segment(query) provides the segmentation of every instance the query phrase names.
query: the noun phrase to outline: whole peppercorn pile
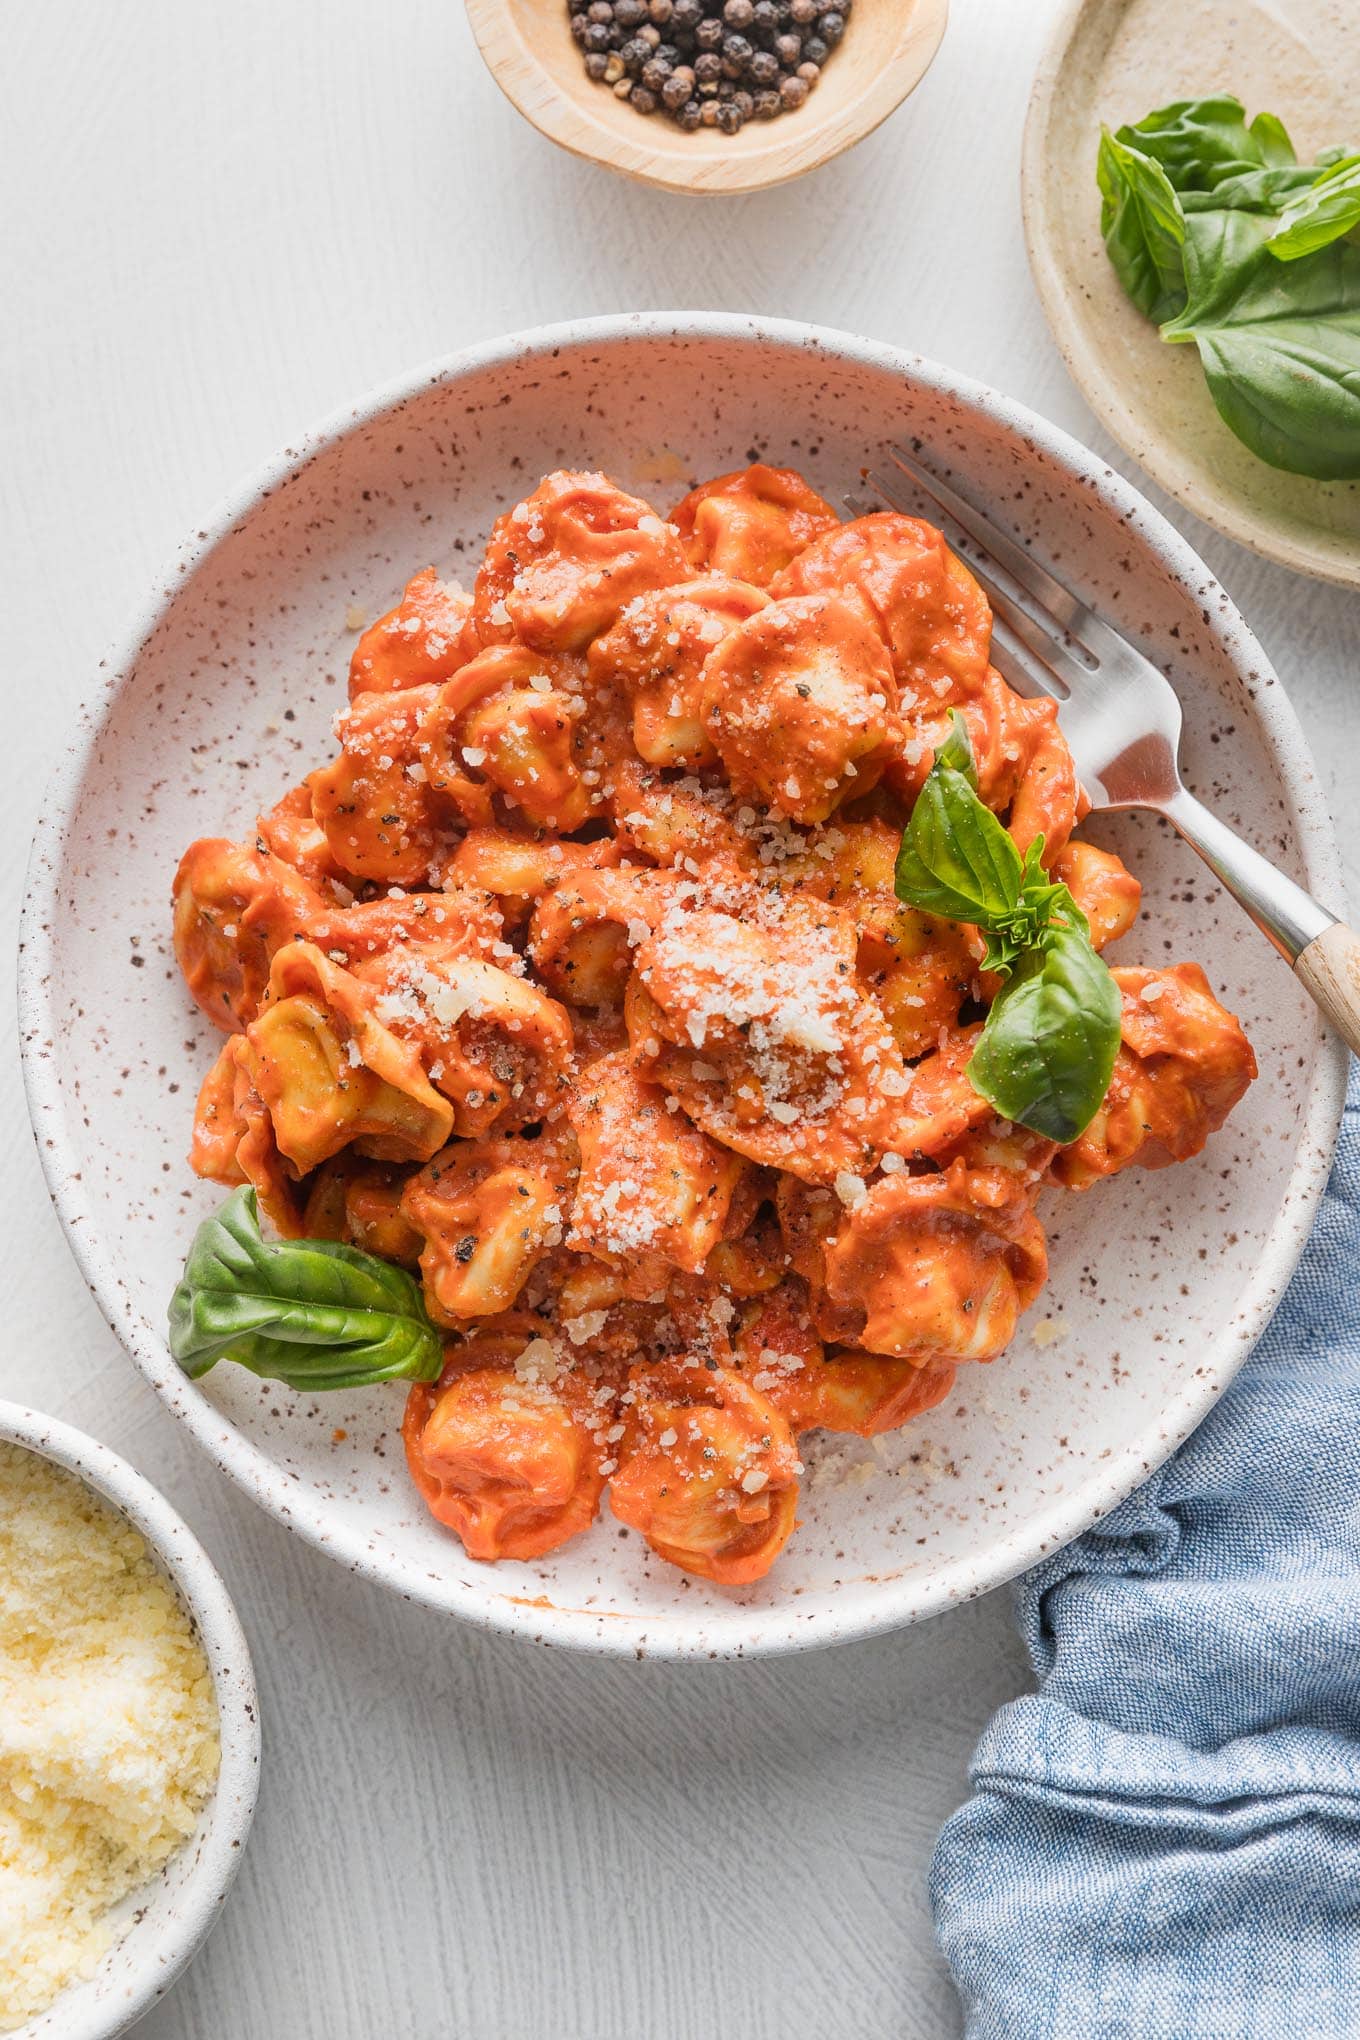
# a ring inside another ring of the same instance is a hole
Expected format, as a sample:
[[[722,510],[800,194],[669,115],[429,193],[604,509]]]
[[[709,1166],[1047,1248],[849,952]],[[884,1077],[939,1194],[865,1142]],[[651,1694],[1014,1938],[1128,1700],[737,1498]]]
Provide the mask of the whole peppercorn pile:
[[[844,35],[854,0],[568,0],[573,38],[582,49],[587,73],[646,116],[661,112],[686,132],[709,126],[734,135],[751,119],[769,120],[802,106],[820,79],[822,68]]]

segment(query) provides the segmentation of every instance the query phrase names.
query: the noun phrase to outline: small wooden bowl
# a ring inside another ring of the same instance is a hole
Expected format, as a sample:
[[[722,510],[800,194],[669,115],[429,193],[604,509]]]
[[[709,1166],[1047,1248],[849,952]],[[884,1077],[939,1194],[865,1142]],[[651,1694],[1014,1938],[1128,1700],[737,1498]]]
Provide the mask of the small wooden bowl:
[[[845,36],[805,106],[769,122],[751,121],[734,137],[709,128],[686,134],[660,113],[646,118],[585,74],[582,52],[571,38],[567,0],[466,0],[468,17],[485,61],[508,98],[545,136],[574,153],[653,186],[699,194],[731,194],[773,187],[822,166],[865,137],[905,100],[932,62],[945,28],[949,0],[857,0]]]

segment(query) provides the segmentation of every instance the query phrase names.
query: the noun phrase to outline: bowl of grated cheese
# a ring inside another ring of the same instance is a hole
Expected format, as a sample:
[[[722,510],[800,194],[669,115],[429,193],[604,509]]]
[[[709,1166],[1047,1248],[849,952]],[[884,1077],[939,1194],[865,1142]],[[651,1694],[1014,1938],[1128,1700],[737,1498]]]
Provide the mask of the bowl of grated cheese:
[[[224,1585],[202,1547],[161,1495],[123,1459],[71,1426],[15,1404],[0,1402],[0,2032],[25,2040],[101,2040],[127,2029],[164,1995],[210,1931],[241,1860],[255,1805],[260,1745],[255,1686],[247,1643]]]

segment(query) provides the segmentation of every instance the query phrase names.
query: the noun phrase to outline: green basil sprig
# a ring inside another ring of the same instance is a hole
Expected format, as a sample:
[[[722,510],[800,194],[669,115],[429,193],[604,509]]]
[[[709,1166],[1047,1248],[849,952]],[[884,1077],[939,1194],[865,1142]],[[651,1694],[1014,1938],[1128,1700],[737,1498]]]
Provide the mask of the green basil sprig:
[[[1268,240],[1269,253],[1286,263],[1313,253],[1360,227],[1360,153],[1338,159],[1301,193],[1291,198],[1281,211],[1278,224]]]
[[[1335,148],[1302,165],[1280,120],[1264,113],[1248,123],[1239,100],[1222,95],[1169,105],[1102,137],[1096,165],[1106,249],[1125,289],[1139,310],[1159,324],[1164,341],[1196,345],[1211,396],[1225,422],[1254,453],[1276,467],[1324,480],[1360,478],[1360,158]]]
[[[1118,988],[1090,942],[1089,925],[1066,886],[1049,880],[1042,867],[1043,837],[1036,838],[1023,859],[1003,825],[979,798],[967,726],[956,712],[907,824],[896,863],[895,888],[900,899],[919,910],[977,925],[987,939],[983,966],[1006,979],[990,1009],[966,1071],[973,1086],[1001,1115],[1061,1144],[1070,1143],[1085,1129],[1106,1095],[1120,1041],[1122,1004]]]
[[[1108,251],[1128,295],[1144,316],[1159,324],[1181,312],[1186,302],[1184,246],[1185,225],[1175,191],[1161,165],[1103,129],[1097,159],[1097,177],[1102,199],[1102,229]]]
[[[433,1381],[442,1369],[442,1340],[426,1313],[418,1284],[403,1269],[347,1245],[323,1240],[265,1241],[260,1232],[255,1190],[244,1187],[233,1192],[216,1215],[199,1226],[169,1311],[170,1347],[175,1360],[192,1379],[203,1375],[222,1358],[302,1392],[347,1389],[395,1379]]]

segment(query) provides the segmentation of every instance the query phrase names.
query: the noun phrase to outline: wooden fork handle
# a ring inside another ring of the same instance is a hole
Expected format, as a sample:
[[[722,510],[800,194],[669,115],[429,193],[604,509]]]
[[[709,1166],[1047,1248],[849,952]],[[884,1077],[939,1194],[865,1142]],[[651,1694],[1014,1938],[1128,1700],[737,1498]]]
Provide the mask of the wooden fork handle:
[[[1297,976],[1328,1021],[1346,1041],[1353,1052],[1360,1056],[1360,936],[1339,920],[1327,928],[1303,949],[1293,965]]]
[[[1234,832],[1178,783],[1172,796],[1158,805],[1287,961],[1319,1009],[1355,1053],[1360,1056],[1360,937]]]

